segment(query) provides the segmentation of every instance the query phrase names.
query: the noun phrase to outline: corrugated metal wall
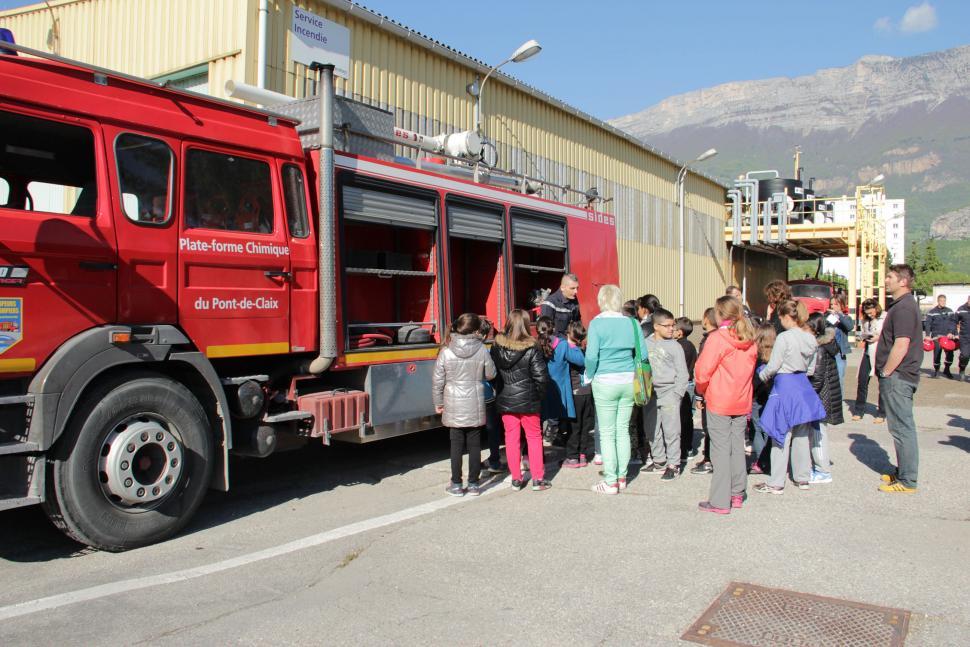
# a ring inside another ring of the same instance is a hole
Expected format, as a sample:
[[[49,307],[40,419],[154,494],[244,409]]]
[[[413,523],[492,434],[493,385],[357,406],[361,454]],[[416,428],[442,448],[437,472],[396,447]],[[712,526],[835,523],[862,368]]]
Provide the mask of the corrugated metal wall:
[[[65,57],[143,77],[149,78],[205,63],[210,64],[210,93],[222,96],[222,86],[215,86],[212,79],[220,73],[213,74],[213,67],[225,66],[225,58],[243,51],[250,16],[248,0],[69,0],[51,3],[53,14],[41,4],[0,13],[0,25],[12,29],[19,44],[47,51],[55,51],[50,35],[53,17],[58,20],[59,43],[56,52]],[[245,72],[240,58],[239,69],[231,74],[221,73],[224,78],[239,77]]]
[[[651,291],[675,310],[678,300],[678,259],[679,233],[675,183],[678,168],[674,163],[573,112],[530,93],[505,76],[492,75],[483,94],[483,129],[497,144],[500,166],[582,190],[594,187],[609,201],[598,208],[616,215],[622,289],[629,298]],[[222,97],[225,79],[237,77],[255,84],[258,0],[160,0],[132,2],[127,0],[81,0],[53,4],[60,21],[62,55],[138,75],[156,76],[208,61],[211,93]],[[336,80],[338,93],[394,111],[399,126],[430,134],[472,129],[474,102],[465,89],[480,72],[475,65],[439,43],[430,48],[420,35],[406,33],[398,26],[373,24],[373,15],[358,7],[348,12],[342,0],[301,0],[297,5],[351,29],[351,78]],[[728,255],[723,241],[724,187],[691,173],[686,183],[687,313],[694,318],[722,292],[728,281]],[[267,87],[298,97],[314,92],[312,77],[303,65],[289,61],[287,35],[294,3],[279,0],[271,2]],[[51,15],[44,8],[0,14],[0,23],[13,29],[22,43],[45,50]]]

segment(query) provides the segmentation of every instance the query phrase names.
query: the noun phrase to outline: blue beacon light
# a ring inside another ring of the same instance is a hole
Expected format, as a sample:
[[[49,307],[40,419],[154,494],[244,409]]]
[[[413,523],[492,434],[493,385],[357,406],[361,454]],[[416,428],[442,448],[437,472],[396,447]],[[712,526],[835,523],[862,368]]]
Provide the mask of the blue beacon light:
[[[0,28],[0,43],[5,43],[16,44],[12,30],[5,28]],[[13,50],[4,48],[0,45],[0,54],[17,56],[17,52]]]

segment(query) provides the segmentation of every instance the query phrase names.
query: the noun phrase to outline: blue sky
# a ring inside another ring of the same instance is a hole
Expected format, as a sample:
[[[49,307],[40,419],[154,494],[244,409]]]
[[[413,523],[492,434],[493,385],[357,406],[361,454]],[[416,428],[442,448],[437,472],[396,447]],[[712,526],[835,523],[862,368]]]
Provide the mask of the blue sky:
[[[669,1],[643,0],[557,1],[503,0],[469,3],[452,0],[366,0],[361,4],[485,62],[494,63],[505,59],[521,42],[534,37],[544,46],[542,54],[524,63],[507,65],[503,70],[544,91],[598,117],[608,119],[641,110],[669,96],[730,81],[810,74],[820,68],[846,66],[867,54],[906,56],[970,44],[970,3],[966,0],[815,0],[798,2],[786,0],[691,0]],[[0,0],[0,9],[29,3],[19,0]]]

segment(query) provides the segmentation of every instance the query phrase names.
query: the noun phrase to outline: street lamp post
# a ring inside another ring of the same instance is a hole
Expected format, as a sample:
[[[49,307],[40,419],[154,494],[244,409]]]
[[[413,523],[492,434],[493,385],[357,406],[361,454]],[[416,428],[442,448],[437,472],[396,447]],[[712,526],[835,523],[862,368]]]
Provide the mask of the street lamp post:
[[[530,39],[521,45],[514,51],[510,57],[489,69],[489,70],[480,84],[474,84],[469,87],[469,92],[476,97],[476,101],[474,109],[474,117],[475,131],[481,136],[481,110],[482,94],[486,83],[490,76],[497,70],[506,64],[511,62],[516,63],[522,62],[532,57],[541,51],[541,46],[535,39]]]
[[[716,149],[712,148],[706,151],[693,160],[684,164],[678,173],[677,180],[679,207],[679,228],[680,232],[679,249],[679,316],[685,316],[685,211],[684,198],[685,192],[684,188],[688,166],[692,163],[702,162],[716,155]]]

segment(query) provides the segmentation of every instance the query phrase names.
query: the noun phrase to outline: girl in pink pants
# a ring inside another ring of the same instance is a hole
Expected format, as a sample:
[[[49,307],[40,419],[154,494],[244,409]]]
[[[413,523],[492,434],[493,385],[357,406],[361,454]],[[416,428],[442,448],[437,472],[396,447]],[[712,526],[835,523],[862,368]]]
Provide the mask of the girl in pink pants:
[[[522,490],[526,484],[521,470],[520,429],[524,429],[526,435],[533,491],[547,490],[551,485],[545,478],[540,423],[541,406],[549,380],[545,356],[537,341],[529,333],[529,313],[523,310],[517,309],[510,312],[503,334],[498,334],[490,351],[498,372],[496,405],[505,429],[507,459],[512,478],[512,489]]]

